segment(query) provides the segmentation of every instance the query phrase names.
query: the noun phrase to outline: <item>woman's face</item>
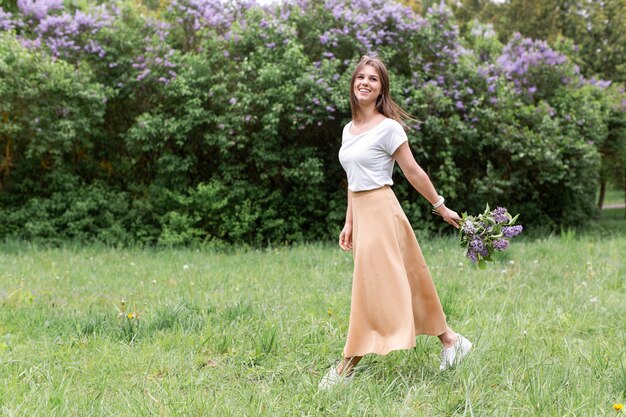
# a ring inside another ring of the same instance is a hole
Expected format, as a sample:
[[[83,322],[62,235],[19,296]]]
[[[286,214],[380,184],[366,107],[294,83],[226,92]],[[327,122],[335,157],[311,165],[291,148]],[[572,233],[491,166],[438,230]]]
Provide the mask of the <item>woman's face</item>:
[[[371,102],[376,102],[376,100],[380,94],[382,88],[379,73],[372,65],[364,65],[357,73],[353,87],[353,92],[361,105],[368,104]]]

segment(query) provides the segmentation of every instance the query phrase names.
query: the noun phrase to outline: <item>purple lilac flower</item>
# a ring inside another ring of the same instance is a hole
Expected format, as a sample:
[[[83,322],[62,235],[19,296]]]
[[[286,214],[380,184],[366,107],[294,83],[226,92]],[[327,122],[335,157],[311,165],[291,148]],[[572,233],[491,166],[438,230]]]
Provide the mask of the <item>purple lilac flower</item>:
[[[505,239],[498,239],[492,242],[495,249],[499,251],[503,251],[507,249],[509,245],[509,241]]]
[[[490,69],[489,73],[502,74],[508,80],[514,82],[518,93],[525,91],[528,95],[533,96],[541,87],[529,84],[535,75],[544,71],[555,71],[551,68],[560,68],[556,71],[563,71],[562,66],[568,62],[566,56],[551,49],[545,41],[523,38],[518,32],[504,48],[501,55],[496,61],[498,68]]]
[[[480,253],[485,249],[485,245],[482,239],[481,239],[477,237],[473,239],[470,243],[470,248],[474,251],[478,253]]]
[[[509,238],[514,237],[518,235],[522,232],[524,226],[518,225],[514,226],[507,226],[503,227],[502,232],[504,237]]]
[[[26,16],[32,16],[39,20],[42,19],[48,15],[49,11],[56,10],[62,10],[63,8],[62,0],[17,0],[17,6],[21,13]]]
[[[102,28],[110,26],[114,20],[106,6],[91,7],[92,13],[87,13],[77,10],[73,14],[65,12],[58,14],[50,13],[56,10],[63,10],[62,0],[20,0],[17,5],[23,16],[27,19],[26,24],[32,27],[32,31],[20,34],[18,38],[25,48],[38,48],[44,46],[48,48],[53,57],[70,57],[82,51],[102,57],[106,54],[104,48],[93,39],[93,35],[99,32]],[[22,25],[22,21],[15,24]],[[32,36],[37,36],[33,40]]]
[[[473,222],[469,220],[467,220],[463,223],[462,227],[462,231],[467,234],[470,235],[472,235],[476,233],[476,228]]]
[[[610,80],[599,80],[595,78],[591,78],[588,82],[591,86],[592,85],[596,86],[602,89],[605,89],[609,87],[612,83],[612,81]]]
[[[4,31],[12,30],[15,26],[15,22],[10,18],[12,17],[11,13],[7,12],[5,12],[0,6],[0,30],[6,30]]]
[[[427,20],[414,13],[409,7],[395,3],[390,3],[384,0],[354,0],[350,2],[339,0],[323,0],[324,7],[329,11],[335,24],[320,36],[320,43],[336,47],[342,39],[348,36],[357,40],[368,54],[373,55],[380,46],[401,43],[406,36],[410,36],[429,24]],[[376,10],[378,14],[372,15],[371,10]],[[303,10],[311,7],[307,3]]]
[[[491,214],[494,219],[498,224],[501,223],[508,221],[509,219],[507,215],[507,209],[502,207],[497,207],[496,209],[491,212]]]
[[[231,105],[235,105],[237,103],[237,99],[233,97],[229,100],[229,104]]]
[[[475,263],[478,261],[478,257],[476,253],[470,249],[469,249],[466,254],[466,257],[471,260],[471,261]]]

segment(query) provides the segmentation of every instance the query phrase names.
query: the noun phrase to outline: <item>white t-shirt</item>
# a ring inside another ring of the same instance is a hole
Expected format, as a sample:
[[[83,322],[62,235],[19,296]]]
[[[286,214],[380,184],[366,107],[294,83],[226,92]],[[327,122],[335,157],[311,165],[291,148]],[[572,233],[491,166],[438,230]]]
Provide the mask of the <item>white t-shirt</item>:
[[[393,184],[392,174],[395,161],[392,156],[399,146],[408,140],[405,132],[400,123],[392,119],[387,118],[371,129],[357,135],[350,134],[351,121],[343,128],[342,143],[339,153],[339,160],[347,174],[349,190],[354,192],[370,190]]]

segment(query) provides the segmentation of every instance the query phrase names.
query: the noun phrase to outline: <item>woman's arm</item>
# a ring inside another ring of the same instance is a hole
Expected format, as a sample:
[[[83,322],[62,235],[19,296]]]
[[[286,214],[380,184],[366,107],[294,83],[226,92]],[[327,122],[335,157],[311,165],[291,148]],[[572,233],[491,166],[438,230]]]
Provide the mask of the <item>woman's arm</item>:
[[[392,155],[402,170],[405,176],[414,188],[432,204],[436,203],[439,198],[439,196],[425,171],[418,165],[413,156],[409,146],[408,142],[404,142]],[[449,209],[443,204],[436,209],[446,222],[457,228],[460,226],[461,219],[457,213]]]
[[[344,226],[340,234],[339,239],[339,245],[344,251],[348,251],[352,249],[352,226],[353,222],[352,215],[352,199],[350,191],[348,189],[347,196],[347,205],[346,218]]]

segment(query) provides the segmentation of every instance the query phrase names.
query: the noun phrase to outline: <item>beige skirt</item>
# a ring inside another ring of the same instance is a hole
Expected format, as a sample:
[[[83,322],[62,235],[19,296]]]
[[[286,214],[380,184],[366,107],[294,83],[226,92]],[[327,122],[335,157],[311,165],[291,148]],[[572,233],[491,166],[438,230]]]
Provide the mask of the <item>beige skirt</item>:
[[[395,195],[389,186],[369,191],[351,192],[353,219],[353,248],[354,268],[350,318],[347,340],[344,350],[344,357],[361,356],[371,353],[384,355],[394,350],[411,348],[415,346],[416,334],[439,335],[447,330],[446,318],[427,266],[413,230]]]

